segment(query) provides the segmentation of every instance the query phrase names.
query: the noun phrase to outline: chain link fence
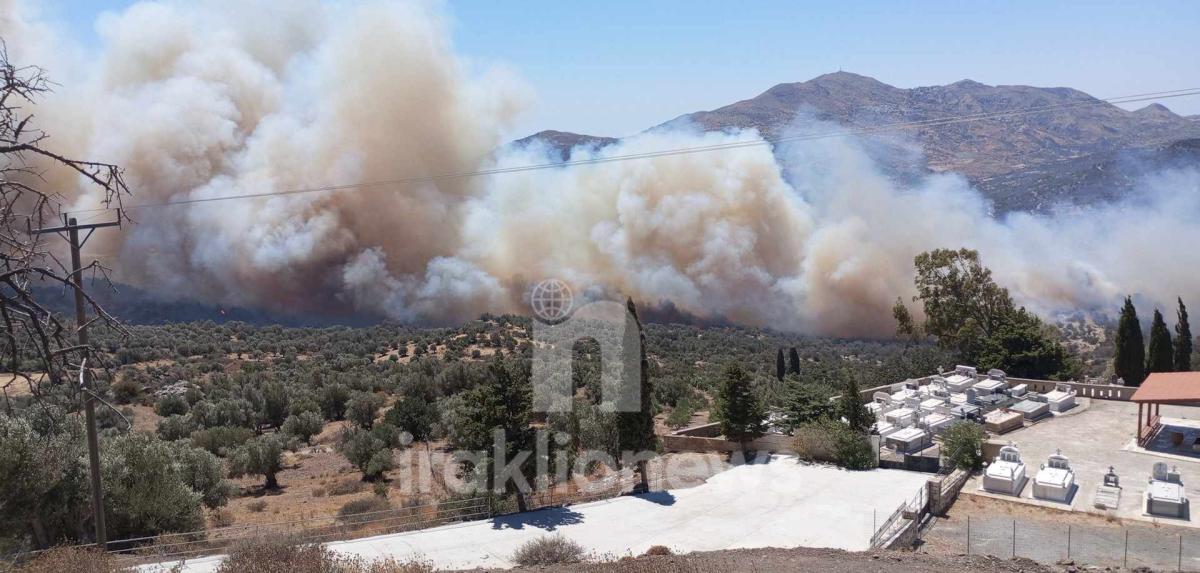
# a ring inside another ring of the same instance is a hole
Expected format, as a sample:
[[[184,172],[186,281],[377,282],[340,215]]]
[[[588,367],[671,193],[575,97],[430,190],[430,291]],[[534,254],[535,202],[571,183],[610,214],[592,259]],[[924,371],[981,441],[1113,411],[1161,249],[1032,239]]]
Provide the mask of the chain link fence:
[[[960,520],[940,520],[928,534],[953,551],[956,546],[969,555],[989,555],[1003,558],[1022,557],[1045,563],[1069,561],[1088,566],[1133,568],[1144,567],[1159,571],[1200,571],[1200,532],[1182,528],[1159,529],[1153,526],[1117,526],[1069,524],[997,516],[993,517],[968,516]]]

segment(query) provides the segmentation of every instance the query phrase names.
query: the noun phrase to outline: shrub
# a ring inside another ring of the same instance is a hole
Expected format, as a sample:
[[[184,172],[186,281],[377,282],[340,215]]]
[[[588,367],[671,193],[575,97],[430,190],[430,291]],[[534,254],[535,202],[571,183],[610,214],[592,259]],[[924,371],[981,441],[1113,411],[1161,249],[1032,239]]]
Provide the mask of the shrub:
[[[233,493],[234,488],[224,477],[226,473],[221,461],[217,456],[203,449],[192,447],[177,447],[173,450],[175,460],[178,465],[181,478],[187,485],[202,496],[201,501],[207,508],[214,509],[224,505]]]
[[[215,573],[431,573],[435,571],[431,564],[417,561],[399,561],[389,558],[373,561],[369,561],[356,557],[343,556],[318,544],[298,544],[285,539],[275,540],[257,540],[236,546],[221,563]]]
[[[982,465],[982,445],[984,434],[979,425],[970,422],[962,421],[949,426],[942,437],[942,451],[945,458],[956,468],[967,470],[974,470]]]
[[[168,441],[173,441],[188,438],[197,428],[191,416],[186,414],[174,414],[160,420],[157,425],[156,430],[161,439]]]
[[[344,524],[351,525],[377,519],[386,515],[377,513],[393,509],[392,504],[384,497],[374,495],[372,496],[349,501],[338,510],[338,520]]]
[[[295,544],[285,540],[254,540],[234,547],[216,569],[216,573],[324,573],[337,571],[338,557],[334,552],[318,544]]]
[[[235,522],[235,517],[233,513],[226,509],[216,509],[210,515],[210,519],[212,527],[219,528],[227,527],[233,525]]]
[[[134,433],[120,436],[105,442],[102,452],[102,472],[104,497],[109,533],[113,538],[137,537],[200,529],[204,525],[201,507],[203,495],[193,489],[185,480],[181,466],[176,459],[178,447],[147,434]]]
[[[654,545],[649,548],[644,554],[646,556],[666,556],[674,554],[668,547],[660,545]]]
[[[363,483],[359,480],[348,480],[346,481],[338,482],[328,488],[328,495],[332,496],[347,495],[361,492],[365,487]]]
[[[694,413],[693,407],[690,401],[684,400],[679,403],[672,409],[665,422],[667,426],[673,429],[681,428],[689,424]]]
[[[68,571],[74,573],[126,573],[134,570],[118,565],[116,556],[102,551],[72,547],[58,547],[45,552],[32,561],[16,568],[16,573],[60,573]]]
[[[251,512],[258,513],[265,511],[268,505],[265,500],[257,500],[247,504],[247,510]]]
[[[875,467],[874,453],[867,435],[857,432],[840,421],[826,419],[800,425],[794,432],[793,446],[799,458],[808,461],[833,463],[846,469],[863,470]]]
[[[117,404],[127,404],[131,403],[137,399],[141,393],[142,387],[138,381],[126,376],[122,376],[109,387]]]
[[[189,406],[184,396],[177,394],[167,394],[158,399],[155,405],[155,411],[159,416],[166,417],[185,414],[189,411]]]
[[[521,566],[529,566],[580,563],[586,554],[584,548],[577,543],[560,535],[556,535],[532,540],[520,546],[514,554],[513,561]]]

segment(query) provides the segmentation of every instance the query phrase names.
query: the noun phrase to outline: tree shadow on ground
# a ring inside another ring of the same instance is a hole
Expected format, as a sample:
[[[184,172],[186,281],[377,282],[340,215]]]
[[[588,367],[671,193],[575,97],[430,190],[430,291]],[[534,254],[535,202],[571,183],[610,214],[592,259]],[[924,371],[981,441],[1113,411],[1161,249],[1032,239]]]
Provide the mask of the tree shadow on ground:
[[[637,498],[657,504],[657,505],[668,506],[674,505],[676,501],[676,497],[669,491],[655,491],[636,495]]]
[[[496,517],[491,520],[493,529],[523,529],[527,526],[548,531],[553,531],[562,526],[582,523],[584,518],[582,514],[568,507],[557,507]]]

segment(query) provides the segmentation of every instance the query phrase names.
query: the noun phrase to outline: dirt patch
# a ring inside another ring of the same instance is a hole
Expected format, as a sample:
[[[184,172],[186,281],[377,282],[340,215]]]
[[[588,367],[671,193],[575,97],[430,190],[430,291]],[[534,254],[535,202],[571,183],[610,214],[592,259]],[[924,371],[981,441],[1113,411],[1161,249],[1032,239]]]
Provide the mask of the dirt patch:
[[[806,548],[784,549],[761,549],[718,551],[666,556],[648,556],[601,563],[529,568],[518,567],[507,571],[532,571],[561,573],[581,571],[602,573],[639,573],[643,572],[690,573],[812,572],[847,573],[885,572],[890,573],[958,573],[965,571],[992,573],[1024,572],[1033,573],[1060,571],[1065,569],[1045,566],[1026,559],[1003,559],[981,556],[941,556],[907,552],[888,551],[859,553],[836,550]]]

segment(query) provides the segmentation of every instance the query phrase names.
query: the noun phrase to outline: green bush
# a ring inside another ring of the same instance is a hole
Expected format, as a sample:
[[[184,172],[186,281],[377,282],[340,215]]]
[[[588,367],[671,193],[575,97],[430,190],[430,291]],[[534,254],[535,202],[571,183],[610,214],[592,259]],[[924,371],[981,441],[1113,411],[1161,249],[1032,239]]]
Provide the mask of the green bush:
[[[188,403],[182,394],[167,394],[158,399],[155,405],[155,411],[159,416],[166,417],[174,415],[180,415],[188,413],[189,407]]]
[[[175,414],[159,420],[156,429],[157,434],[165,441],[174,441],[189,438],[193,432],[197,430],[196,425],[191,416],[187,414]]]
[[[794,431],[793,446],[799,458],[806,461],[833,463],[846,469],[859,470],[871,469],[876,466],[874,454],[869,437],[865,434],[857,432],[842,422],[828,419],[803,424]]]
[[[947,428],[942,437],[942,454],[954,467],[966,470],[973,470],[979,468],[982,463],[982,444],[984,436],[982,428],[978,424],[962,421],[954,424]]]
[[[115,401],[119,404],[129,404],[135,401],[140,395],[142,391],[142,385],[132,377],[128,376],[122,376],[109,387],[112,393]]]

